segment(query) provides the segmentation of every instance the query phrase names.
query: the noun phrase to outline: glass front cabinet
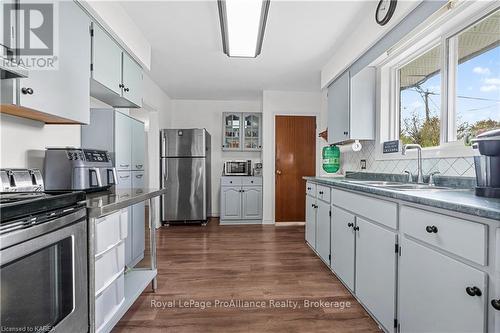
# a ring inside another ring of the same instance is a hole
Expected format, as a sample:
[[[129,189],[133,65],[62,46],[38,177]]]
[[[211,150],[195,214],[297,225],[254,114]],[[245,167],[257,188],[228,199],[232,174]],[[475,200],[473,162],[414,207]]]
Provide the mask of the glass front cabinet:
[[[222,150],[227,151],[260,151],[262,148],[262,113],[223,113],[223,135]]]

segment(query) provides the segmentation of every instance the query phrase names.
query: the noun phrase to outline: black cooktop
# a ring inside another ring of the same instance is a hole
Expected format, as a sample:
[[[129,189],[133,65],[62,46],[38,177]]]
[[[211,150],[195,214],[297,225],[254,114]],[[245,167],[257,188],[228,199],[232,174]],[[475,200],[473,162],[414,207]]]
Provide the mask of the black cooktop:
[[[15,219],[44,212],[50,211],[76,205],[80,203],[82,206],[86,198],[85,192],[75,191],[70,192],[66,191],[46,191],[44,192],[0,192],[0,223],[3,224]]]

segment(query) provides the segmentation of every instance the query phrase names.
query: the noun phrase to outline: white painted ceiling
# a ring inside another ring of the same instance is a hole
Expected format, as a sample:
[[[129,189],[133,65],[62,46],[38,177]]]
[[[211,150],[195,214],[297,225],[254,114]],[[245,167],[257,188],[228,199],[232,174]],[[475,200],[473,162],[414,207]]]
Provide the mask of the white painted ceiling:
[[[373,16],[377,2],[353,1],[285,1],[271,0],[262,52],[256,59],[245,59],[229,58],[223,54],[217,4],[215,0],[208,1],[123,1],[121,4],[152,45],[152,63],[150,75],[173,99],[257,99],[264,90],[320,91],[320,71],[322,67],[335,52],[335,45],[341,44],[364,15]]]

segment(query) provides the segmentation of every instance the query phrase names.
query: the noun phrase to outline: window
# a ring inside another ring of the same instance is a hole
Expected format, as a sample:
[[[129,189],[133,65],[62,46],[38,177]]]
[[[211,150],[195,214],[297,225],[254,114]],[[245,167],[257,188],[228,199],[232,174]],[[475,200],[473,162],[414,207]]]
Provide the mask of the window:
[[[489,129],[500,128],[500,10],[497,11],[452,37],[448,41],[450,57],[449,62],[451,87],[456,89],[450,89],[451,101],[449,107],[455,110],[454,117],[450,117],[450,121],[455,121],[450,126],[450,133],[448,137],[450,141],[467,139]]]
[[[418,57],[414,60],[399,69],[399,120],[400,131],[399,136],[403,144],[412,143],[416,143],[424,147],[438,146],[440,143],[441,85],[441,60],[442,48],[439,44]]]
[[[465,14],[455,19],[452,11],[445,15],[431,28],[427,27],[410,39],[403,41],[399,50],[388,50],[388,57],[381,62],[381,96],[387,96],[387,100],[381,98],[381,125],[379,134],[382,141],[400,139],[403,144],[415,143],[427,148],[443,146],[450,149],[448,153],[472,154],[472,150],[464,145],[470,145],[470,139],[485,131],[500,128],[500,7],[484,6],[482,18],[464,22]],[[478,15],[478,10],[472,12]],[[436,155],[440,150],[434,150]]]

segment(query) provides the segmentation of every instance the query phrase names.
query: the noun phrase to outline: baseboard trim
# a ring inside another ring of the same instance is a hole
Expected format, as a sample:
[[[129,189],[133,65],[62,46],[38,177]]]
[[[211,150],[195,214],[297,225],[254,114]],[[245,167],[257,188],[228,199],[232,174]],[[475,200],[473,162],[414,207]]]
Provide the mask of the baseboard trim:
[[[276,222],[275,225],[278,226],[304,226],[305,224],[305,222]]]

